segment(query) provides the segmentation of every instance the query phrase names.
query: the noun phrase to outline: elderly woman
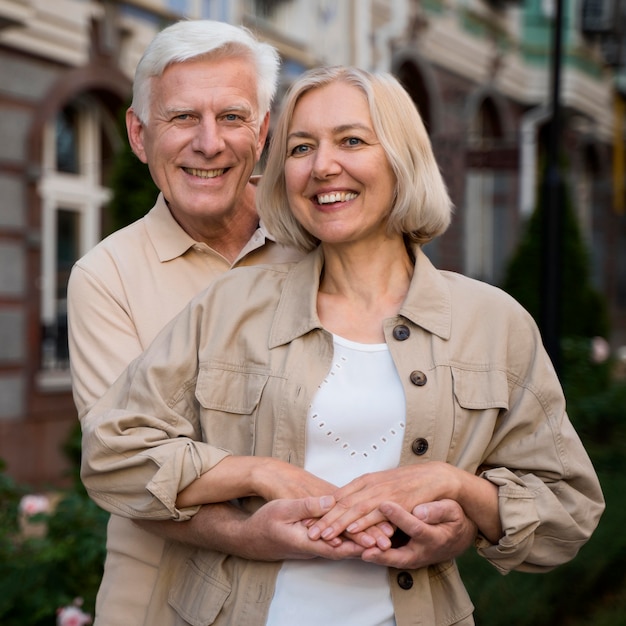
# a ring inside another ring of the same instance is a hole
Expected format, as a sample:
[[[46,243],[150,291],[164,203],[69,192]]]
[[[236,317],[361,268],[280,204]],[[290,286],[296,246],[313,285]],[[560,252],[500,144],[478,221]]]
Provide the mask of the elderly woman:
[[[275,499],[320,496],[329,512],[298,524],[309,540],[355,546],[350,558],[256,562],[170,544],[160,569],[160,590],[168,594],[172,613],[153,615],[150,624],[337,625],[473,624],[473,609],[453,561],[415,570],[386,568],[391,553],[410,549],[392,538],[396,525],[412,542],[414,508],[425,502],[454,499],[479,528],[478,551],[500,570],[546,571],[574,557],[596,526],[604,506],[596,474],[565,412],[563,393],[532,319],[512,298],[495,288],[453,273],[435,270],[420,247],[445,231],[450,221],[451,206],[423,124],[409,96],[393,77],[347,68],[323,68],[306,73],[291,89],[276,129],[258,198],[260,215],[278,241],[311,252],[299,263],[235,270],[219,280],[174,320],[93,410],[84,432],[83,479],[92,497],[106,509],[129,517],[186,520],[204,503],[238,500],[247,511]]]

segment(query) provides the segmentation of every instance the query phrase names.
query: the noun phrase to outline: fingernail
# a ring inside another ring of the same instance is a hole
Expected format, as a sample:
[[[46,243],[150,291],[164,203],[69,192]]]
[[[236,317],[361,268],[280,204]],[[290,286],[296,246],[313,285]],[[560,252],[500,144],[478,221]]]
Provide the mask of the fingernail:
[[[357,531],[358,529],[358,525],[355,523],[351,523],[346,529],[347,532],[352,533]]]
[[[333,529],[330,527],[328,527],[321,533],[321,537],[325,539],[328,539],[333,533]]]
[[[333,500],[332,496],[323,496],[321,497],[320,498],[320,507],[323,509],[329,509],[331,508],[333,504]]]
[[[312,526],[308,531],[308,536],[311,540],[315,540],[319,539],[321,533],[319,527],[315,526]]]
[[[413,515],[419,519],[422,520],[426,520],[428,516],[428,510],[427,506],[423,505],[417,505],[413,510]]]

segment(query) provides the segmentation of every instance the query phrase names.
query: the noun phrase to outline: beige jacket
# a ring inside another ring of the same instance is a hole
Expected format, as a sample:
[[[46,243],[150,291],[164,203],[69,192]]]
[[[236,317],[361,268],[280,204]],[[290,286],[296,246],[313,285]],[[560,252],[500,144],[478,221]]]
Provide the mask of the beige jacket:
[[[160,194],[154,208],[143,218],[106,238],[76,263],[72,271],[68,288],[69,340],[74,398],[82,424],[88,410],[107,390],[133,359],[140,355],[164,326],[217,277],[231,269],[231,264],[207,245],[195,241],[174,220],[163,198]],[[143,623],[154,585],[164,543],[162,539],[139,528],[127,519],[112,514],[107,531],[107,554],[104,572],[97,599],[95,626],[135,626]],[[232,266],[293,260],[303,255],[268,240],[267,232],[259,227]]]
[[[322,329],[316,311],[316,296],[323,259],[320,249],[296,264],[235,270],[220,278],[177,317],[94,408],[85,421],[82,476],[91,497],[110,511],[127,517],[186,520],[196,509],[176,509],[176,494],[228,454],[271,456],[303,466],[306,411],[332,360],[332,336]],[[561,388],[530,316],[503,291],[453,273],[437,271],[418,248],[416,267],[407,298],[398,315],[384,322],[385,337],[405,389],[407,416],[401,465],[440,460],[479,474],[498,485],[504,535],[497,546],[480,539],[478,551],[500,570],[546,571],[574,557],[596,526],[604,506],[601,489],[590,461],[567,416]],[[265,621],[279,564],[249,562],[212,552],[194,551],[170,544],[164,555],[154,605],[161,608],[166,595],[172,611],[148,616],[151,626],[176,624],[257,626]],[[472,624],[472,607],[453,562],[414,571],[389,571],[398,626],[420,623],[429,625]],[[252,511],[259,503],[251,499],[243,504]]]

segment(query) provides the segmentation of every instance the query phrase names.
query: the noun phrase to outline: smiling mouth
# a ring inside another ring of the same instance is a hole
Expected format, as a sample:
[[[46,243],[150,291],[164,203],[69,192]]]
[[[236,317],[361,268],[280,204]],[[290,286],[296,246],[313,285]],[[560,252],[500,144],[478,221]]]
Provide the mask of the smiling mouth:
[[[188,168],[184,167],[183,170],[188,174],[197,177],[201,178],[206,179],[214,178],[223,175],[227,168],[213,169],[209,170],[192,168]]]
[[[315,197],[318,204],[322,205],[326,204],[330,204],[348,201],[355,198],[359,195],[354,192],[349,192],[343,191],[341,192],[336,192],[320,194]]]

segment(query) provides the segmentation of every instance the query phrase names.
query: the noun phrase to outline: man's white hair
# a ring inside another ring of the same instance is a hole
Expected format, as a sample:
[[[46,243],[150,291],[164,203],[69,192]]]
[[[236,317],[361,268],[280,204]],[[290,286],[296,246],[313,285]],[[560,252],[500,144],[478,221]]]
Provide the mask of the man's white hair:
[[[276,93],[280,63],[279,55],[274,47],[257,39],[248,29],[223,22],[204,20],[184,20],[167,27],[156,35],[143,54],[137,66],[134,79],[132,107],[135,113],[144,124],[148,123],[151,97],[151,78],[160,76],[170,64],[183,62],[202,57],[215,58],[236,57],[249,59],[255,66],[257,75],[257,95],[260,120],[270,109],[272,101]]]

